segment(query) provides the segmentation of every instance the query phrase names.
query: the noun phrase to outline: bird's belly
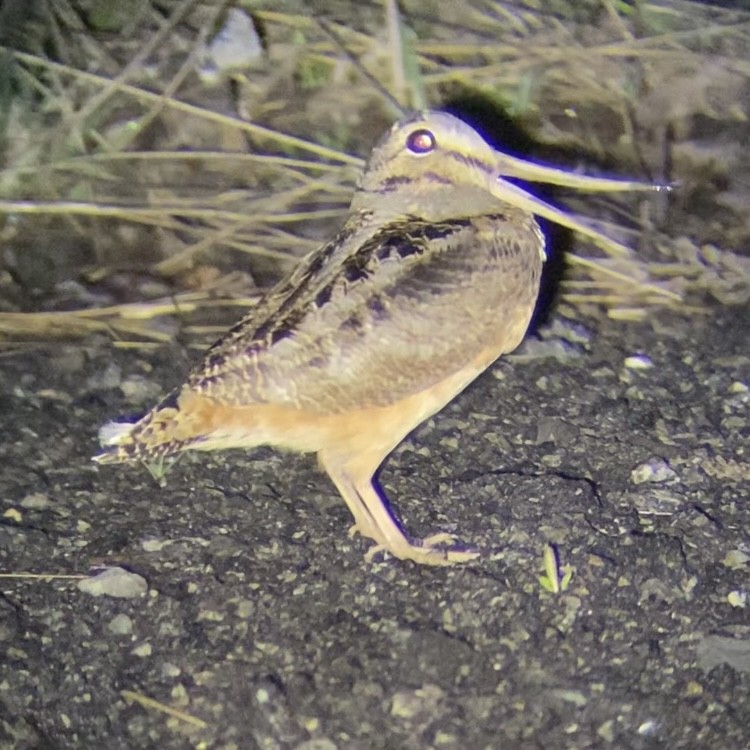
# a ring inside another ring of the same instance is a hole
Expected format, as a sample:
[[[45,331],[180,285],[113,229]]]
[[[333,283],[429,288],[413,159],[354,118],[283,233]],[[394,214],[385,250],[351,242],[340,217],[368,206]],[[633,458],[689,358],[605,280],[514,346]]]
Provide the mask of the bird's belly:
[[[194,393],[183,393],[180,408],[201,416],[197,422],[200,438],[189,447],[195,450],[215,450],[233,448],[249,448],[265,445],[296,452],[315,452],[326,451],[331,454],[343,449],[347,453],[366,452],[370,446],[378,445],[380,450],[390,444],[387,453],[400,442],[404,435],[441,409],[490,365],[503,351],[490,347],[458,370],[424,389],[385,406],[366,407],[333,414],[323,414],[287,406],[264,404],[241,406],[221,404]]]

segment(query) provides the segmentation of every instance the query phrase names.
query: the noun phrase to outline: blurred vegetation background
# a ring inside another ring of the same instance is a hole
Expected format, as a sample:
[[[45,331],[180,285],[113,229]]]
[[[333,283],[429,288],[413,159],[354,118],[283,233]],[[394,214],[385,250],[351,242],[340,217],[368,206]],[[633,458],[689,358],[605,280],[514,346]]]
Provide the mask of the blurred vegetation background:
[[[658,305],[676,305],[688,312],[704,311],[711,300],[737,305],[750,301],[750,14],[743,9],[676,0],[459,0],[283,1],[143,0],[0,0],[0,343],[7,347],[32,339],[105,333],[116,346],[158,346],[180,333],[200,347],[301,256],[329,237],[344,217],[357,174],[372,144],[401,112],[420,107],[446,108],[478,127],[497,148],[571,170],[676,184],[671,194],[594,197],[556,191],[544,195],[633,249],[627,256],[606,254],[575,235],[560,241],[556,266],[561,272],[558,304],[573,317],[604,308],[610,316],[638,320]]]

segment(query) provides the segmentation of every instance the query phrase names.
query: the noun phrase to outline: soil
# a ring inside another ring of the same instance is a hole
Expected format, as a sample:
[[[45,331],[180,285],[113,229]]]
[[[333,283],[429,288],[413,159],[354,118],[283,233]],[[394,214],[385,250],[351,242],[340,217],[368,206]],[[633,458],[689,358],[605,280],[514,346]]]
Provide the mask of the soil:
[[[716,308],[700,319],[658,312],[649,323],[627,325],[592,319],[584,325],[554,318],[517,358],[502,360],[394,453],[380,477],[399,517],[414,537],[447,530],[483,554],[476,562],[448,569],[420,567],[381,555],[365,562],[366,540],[348,538],[349,512],[310,458],[260,451],[185,456],[160,489],[144,470],[91,464],[98,428],[106,419],[137,410],[183,376],[174,351],[151,355],[115,351],[104,342],[47,346],[5,358],[0,375],[2,405],[0,566],[4,571],[83,575],[86,579],[3,579],[0,626],[3,655],[0,683],[0,746],[10,748],[367,748],[745,748],[750,740],[750,602],[748,596],[750,458],[748,454],[750,308]],[[541,583],[543,549],[551,543],[572,575],[564,590],[552,594]],[[107,569],[110,577],[96,588],[90,580]],[[173,717],[143,698],[183,713]]]

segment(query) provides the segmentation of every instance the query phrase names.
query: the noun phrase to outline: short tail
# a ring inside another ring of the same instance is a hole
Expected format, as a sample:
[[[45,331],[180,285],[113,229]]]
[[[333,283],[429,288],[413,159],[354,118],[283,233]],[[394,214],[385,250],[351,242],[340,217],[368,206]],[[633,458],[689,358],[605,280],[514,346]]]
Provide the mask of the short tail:
[[[99,429],[99,441],[103,451],[94,456],[92,460],[102,464],[143,462],[147,464],[161,463],[165,457],[182,451],[201,439],[190,428],[190,418],[186,419],[179,406],[180,389],[171,393],[137,422],[108,422]]]

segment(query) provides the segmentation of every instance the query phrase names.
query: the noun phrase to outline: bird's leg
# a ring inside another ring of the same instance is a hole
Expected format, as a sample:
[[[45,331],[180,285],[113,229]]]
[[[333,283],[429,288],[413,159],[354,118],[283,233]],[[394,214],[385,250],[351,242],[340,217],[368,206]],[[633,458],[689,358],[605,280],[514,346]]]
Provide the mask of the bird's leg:
[[[370,461],[363,462],[355,460],[339,461],[322,451],[319,455],[321,464],[336,486],[356,520],[353,529],[374,540],[376,544],[366,555],[368,560],[381,551],[387,551],[399,559],[430,565],[449,565],[468,561],[478,557],[478,552],[440,548],[433,545],[452,539],[448,534],[436,534],[416,544],[409,541],[403,533],[387,508],[383,499],[373,483],[373,478],[379,462],[374,467]]]

